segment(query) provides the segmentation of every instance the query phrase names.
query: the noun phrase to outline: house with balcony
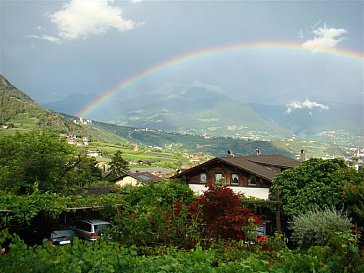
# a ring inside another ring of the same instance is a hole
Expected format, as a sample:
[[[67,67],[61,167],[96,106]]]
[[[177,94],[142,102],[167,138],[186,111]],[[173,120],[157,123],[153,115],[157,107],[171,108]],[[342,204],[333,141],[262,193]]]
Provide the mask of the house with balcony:
[[[185,181],[196,194],[201,194],[206,190],[208,185],[220,182],[227,186],[237,193],[241,193],[248,197],[254,197],[262,199],[268,199],[269,191],[272,181],[276,175],[286,170],[299,166],[301,162],[292,158],[282,155],[261,155],[258,151],[256,155],[248,156],[235,156],[231,155],[224,157],[217,157],[189,169],[182,171],[171,178],[181,179]]]

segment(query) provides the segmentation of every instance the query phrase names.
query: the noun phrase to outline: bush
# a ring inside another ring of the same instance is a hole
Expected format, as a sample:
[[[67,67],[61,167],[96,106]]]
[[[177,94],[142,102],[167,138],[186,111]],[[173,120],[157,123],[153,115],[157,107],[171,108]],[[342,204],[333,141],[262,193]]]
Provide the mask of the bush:
[[[115,239],[125,244],[130,245],[134,244],[139,245],[158,245],[162,244],[183,247],[190,247],[200,240],[201,235],[198,229],[198,225],[190,216],[188,205],[193,200],[193,192],[189,189],[188,185],[172,181],[164,181],[157,184],[152,183],[142,187],[135,188],[130,190],[130,194],[126,198],[121,211],[117,211],[113,218],[112,222],[114,223],[112,233]]]
[[[11,242],[9,252],[0,256],[0,271],[9,273],[16,272],[50,272],[54,273],[73,272],[152,272],[208,272],[212,273],[259,272],[272,272],[276,273],[291,272],[329,272],[336,273],[347,272],[355,273],[364,272],[363,263],[360,259],[357,248],[353,247],[352,237],[339,234],[339,238],[333,238],[334,242],[331,247],[312,247],[308,251],[284,249],[276,253],[272,252],[257,252],[247,252],[236,242],[230,241],[230,245],[225,244],[204,250],[198,245],[193,249],[187,251],[168,246],[150,247],[123,246],[117,243],[105,240],[101,238],[94,243],[81,241],[76,238],[73,244],[60,247],[53,247],[46,241],[41,245],[31,247],[27,246],[17,238],[11,235],[6,231],[1,231],[0,236],[0,243]]]
[[[202,223],[201,227],[203,235],[208,238],[215,239],[219,238],[226,239],[244,239],[245,237],[244,227],[248,226],[249,221],[254,222],[254,224],[259,224],[261,218],[257,215],[253,213],[250,209],[243,206],[241,201],[241,197],[233,192],[230,188],[224,187],[211,187],[200,197],[190,204],[190,210],[194,218],[199,220],[198,222]]]
[[[268,272],[276,273],[291,272],[297,273],[318,272],[331,272],[326,265],[323,258],[319,256],[307,254],[299,250],[295,250],[283,249],[277,253],[277,260],[272,266]]]
[[[167,204],[155,206],[136,206],[126,208],[124,205],[124,210],[119,214],[114,217],[113,222],[112,234],[114,239],[127,245],[149,246],[154,245],[167,245],[185,248],[193,247],[200,239],[201,235],[197,225],[194,220],[189,217],[189,212],[186,204],[182,201],[176,201],[171,205]]]
[[[344,232],[337,232],[331,236],[329,243],[330,251],[328,251],[327,265],[331,265],[332,272],[364,272],[364,262],[359,253],[358,242],[358,236],[350,233]]]
[[[337,232],[350,232],[352,225],[350,221],[347,216],[343,212],[332,209],[327,208],[323,210],[317,209],[310,210],[306,213],[293,217],[293,221],[290,223],[290,227],[293,231],[291,239],[301,246],[307,246],[318,245],[323,246],[328,244],[332,235]]]

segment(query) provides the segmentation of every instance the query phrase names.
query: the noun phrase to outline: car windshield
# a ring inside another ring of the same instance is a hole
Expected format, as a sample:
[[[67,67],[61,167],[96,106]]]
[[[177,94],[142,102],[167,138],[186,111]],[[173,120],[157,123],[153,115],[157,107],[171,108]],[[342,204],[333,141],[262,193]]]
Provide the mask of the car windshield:
[[[75,233],[71,230],[56,230],[51,233],[51,238],[67,237],[71,237],[75,235]]]
[[[108,224],[98,224],[100,225],[96,225],[94,226],[96,234],[97,233],[99,233],[103,230],[110,227],[112,225]]]

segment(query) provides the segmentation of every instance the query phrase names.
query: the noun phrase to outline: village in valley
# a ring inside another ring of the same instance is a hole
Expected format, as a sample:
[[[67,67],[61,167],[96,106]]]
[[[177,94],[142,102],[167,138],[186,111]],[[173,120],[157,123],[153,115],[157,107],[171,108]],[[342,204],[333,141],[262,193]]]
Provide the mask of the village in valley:
[[[327,149],[330,145],[311,140],[298,140],[294,137],[286,140],[280,140],[281,143],[292,151],[297,150],[292,156],[297,160],[302,162],[311,157],[319,157],[325,159],[341,158],[350,166],[358,170],[364,163],[364,150],[358,147],[348,139],[343,137],[335,138],[335,132],[323,132],[323,134],[330,137],[337,149],[333,150]],[[193,153],[186,151],[181,151],[182,144],[174,143],[169,144],[165,144],[164,147],[150,145],[146,146],[131,143],[127,149],[138,154],[149,153],[162,154],[166,152],[177,153],[183,158],[183,162],[173,168],[163,168],[158,165],[158,159],[149,159],[135,158],[128,160],[131,167],[131,173],[138,172],[144,169],[153,175],[163,178],[171,177],[175,175],[176,171],[183,171],[196,166],[212,158],[211,156],[200,153]],[[82,136],[70,135],[66,137],[67,143],[82,148],[83,152],[88,156],[97,158],[98,166],[107,174],[109,167],[108,163],[110,156],[108,153],[103,155],[104,146],[100,146],[91,142],[87,136]],[[86,120],[81,118],[73,120],[73,123],[85,126],[92,124],[92,120]],[[158,132],[156,130],[145,128],[134,128],[134,132]],[[260,140],[259,136],[253,136],[250,132],[249,137],[256,140]],[[213,136],[204,135],[204,139],[213,139]],[[159,129],[159,133],[169,134],[172,132],[164,132]],[[262,139],[262,141],[271,141],[271,139]],[[246,137],[241,137],[238,139],[246,140]],[[187,132],[181,135],[191,135]],[[127,160],[129,155],[124,155]],[[227,149],[226,156],[228,156],[228,151]],[[259,152],[264,154],[264,151]],[[354,143],[361,143],[357,141]]]

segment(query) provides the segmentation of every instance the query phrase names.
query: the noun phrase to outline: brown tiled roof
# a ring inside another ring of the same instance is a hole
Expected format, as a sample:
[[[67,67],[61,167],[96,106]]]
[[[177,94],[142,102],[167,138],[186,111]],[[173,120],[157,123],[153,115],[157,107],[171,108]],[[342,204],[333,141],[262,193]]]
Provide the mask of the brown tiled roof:
[[[273,170],[258,164],[254,162],[250,161],[245,157],[225,157],[220,159],[234,166],[244,170],[248,172],[264,178],[269,180],[269,181],[273,180],[274,176],[278,173],[277,172]]]
[[[136,173],[132,173],[128,175],[142,182],[147,183],[154,182],[158,182],[162,179],[161,178],[148,172],[140,172]]]
[[[298,166],[302,163],[299,161],[283,155],[280,155],[276,154],[278,155],[263,155],[255,156],[257,155],[251,156],[247,156],[246,158],[250,161],[255,162],[259,164],[270,165],[274,166],[281,167],[293,168]]]
[[[292,168],[300,165],[300,162],[296,160],[283,155],[261,155],[257,156],[247,156],[225,157],[218,157],[210,160],[206,162],[192,168],[184,171],[171,178],[179,178],[184,176],[187,174],[199,169],[203,166],[209,165],[217,161],[218,162],[220,161],[238,168],[266,179],[272,181],[275,176],[279,172],[269,167],[270,166],[278,167],[283,168]]]

